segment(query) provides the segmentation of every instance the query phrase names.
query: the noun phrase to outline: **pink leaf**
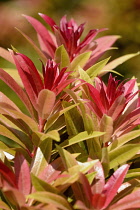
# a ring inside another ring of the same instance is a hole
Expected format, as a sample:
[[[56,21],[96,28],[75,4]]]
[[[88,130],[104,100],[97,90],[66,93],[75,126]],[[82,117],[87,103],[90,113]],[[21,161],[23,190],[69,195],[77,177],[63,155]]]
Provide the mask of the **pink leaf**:
[[[104,187],[105,183],[104,171],[103,170],[102,165],[99,161],[93,166],[93,170],[90,170],[91,173],[92,171],[96,172],[96,176],[95,177],[92,184],[92,188],[91,188],[92,190],[92,194],[100,194],[102,191]]]
[[[7,60],[8,61],[14,64],[15,64],[13,59],[10,54],[8,50],[5,49],[0,47],[0,56]]]
[[[29,99],[25,93],[22,89],[16,82],[8,73],[1,69],[0,70],[0,79],[2,79],[14,92],[18,95],[21,100],[25,105],[27,109],[30,113],[33,117],[34,116],[34,112],[33,108]]]
[[[39,21],[32,17],[25,15],[23,16],[30,22],[41,38],[44,44],[48,50],[49,55],[52,57],[54,57],[54,54],[56,47],[52,39],[52,38],[47,30]]]
[[[91,204],[92,198],[92,194],[90,185],[85,175],[81,173],[80,174],[80,181],[81,181],[84,192],[84,193],[86,197],[89,201]]]
[[[129,168],[129,166],[130,165],[126,164],[122,166],[113,173],[115,174],[113,174],[105,185],[103,190],[102,193],[103,194],[107,197],[106,201],[104,205],[104,208],[106,208],[115,196],[117,192],[117,191],[121,185]]]
[[[124,210],[134,208],[140,208],[140,190],[138,190],[126,196],[113,205],[111,206],[110,207],[108,210],[117,210],[119,209]]]
[[[30,172],[29,167],[26,161],[26,160],[23,155],[18,152],[17,151],[15,158],[15,162],[14,164],[16,180],[18,187],[18,188],[24,195],[28,195],[30,192],[31,185]]]

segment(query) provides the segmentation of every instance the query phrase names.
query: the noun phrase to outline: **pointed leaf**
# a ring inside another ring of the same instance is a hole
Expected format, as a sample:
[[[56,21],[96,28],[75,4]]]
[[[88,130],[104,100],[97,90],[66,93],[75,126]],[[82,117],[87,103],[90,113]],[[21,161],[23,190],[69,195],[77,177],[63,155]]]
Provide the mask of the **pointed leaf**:
[[[42,89],[44,90],[41,90],[38,96],[37,102],[37,106],[39,115],[42,119],[47,119],[51,112],[54,106],[55,101],[56,97],[55,93],[52,91],[46,89]]]
[[[90,77],[90,78],[94,79],[94,77],[97,77],[95,76],[100,75],[101,70],[102,70],[108,61],[109,61],[110,57],[108,58],[103,60],[95,64],[88,69],[87,68],[86,72]]]
[[[15,172],[16,180],[18,187],[18,188],[24,195],[28,195],[30,192],[31,185],[30,172],[29,167],[27,163],[25,158],[24,157],[21,153],[17,152],[15,158],[14,166],[15,168]]]
[[[78,70],[79,65],[82,69],[90,57],[91,53],[92,52],[86,52],[84,53],[83,53],[75,57],[75,59],[71,62],[70,67],[68,67],[67,71],[74,71]]]
[[[140,130],[133,130],[135,131],[131,131],[121,136],[116,139],[109,145],[108,150],[110,151],[116,148],[120,147],[133,139],[134,139],[140,136]]]
[[[15,64],[13,59],[8,50],[4,49],[5,48],[0,47],[0,56],[2,57],[13,64]]]
[[[140,208],[140,191],[138,188],[138,190],[126,196],[113,205],[109,207],[109,209],[107,210],[113,210],[111,209],[116,210],[120,209],[122,210],[131,209],[135,209]]]
[[[27,109],[34,118],[34,116],[35,114],[33,108],[29,99],[26,94],[22,89],[9,74],[4,71],[5,70],[0,69],[0,79],[2,79],[14,92],[18,95],[21,100],[25,105]]]
[[[129,164],[128,166],[127,164],[122,166],[118,169],[117,169],[107,182],[105,185],[102,193],[106,196],[107,196],[104,206],[104,208],[106,208],[115,196],[124,179],[126,175],[129,168]]]
[[[34,193],[28,196],[28,198],[29,198],[33,199],[42,203],[53,204],[58,208],[64,210],[72,210],[72,209],[67,201],[61,196],[57,195],[53,193],[47,192],[37,192],[35,193]]]
[[[78,69],[79,70],[80,78],[81,79],[93,85],[93,82],[90,77],[87,73],[88,72],[84,71],[80,66]]]
[[[45,191],[57,194],[59,194],[59,191],[51,185],[35,176],[34,175],[33,173],[31,177],[32,177],[32,181],[34,188],[35,186],[36,191]]]
[[[71,138],[67,140],[65,140],[65,142],[61,144],[61,147],[65,147],[70,146],[72,145],[80,142],[86,140],[96,137],[104,135],[104,132],[101,132],[95,131],[89,134],[87,131],[83,131],[85,132],[82,132]]]
[[[104,69],[108,69],[106,70],[110,69],[114,69],[115,68],[126,61],[140,54],[139,52],[137,53],[135,53],[122,56],[112,61],[105,66]]]
[[[4,202],[0,200],[0,209],[6,210],[10,210],[11,208]]]
[[[63,67],[68,67],[70,63],[69,56],[66,50],[62,44],[61,46],[59,46],[56,50],[54,59],[56,63],[60,63],[60,69],[65,68]]]
[[[52,141],[51,139],[47,139],[43,141],[40,145],[40,147],[38,147],[34,158],[33,159],[31,165],[31,173],[32,173],[37,176],[45,169],[46,166],[47,168],[48,162],[49,162],[52,148]]]
[[[109,152],[110,165],[110,169],[120,165],[123,163],[124,163],[129,160],[134,156],[135,156],[138,151],[140,150],[140,146],[137,144],[127,144],[123,146],[115,149]]]

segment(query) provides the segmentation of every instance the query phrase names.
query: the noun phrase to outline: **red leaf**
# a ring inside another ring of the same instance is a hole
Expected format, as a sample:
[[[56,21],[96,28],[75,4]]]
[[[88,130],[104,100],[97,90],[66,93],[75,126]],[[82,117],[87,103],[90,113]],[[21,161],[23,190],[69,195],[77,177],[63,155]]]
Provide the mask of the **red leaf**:
[[[5,181],[8,181],[13,187],[17,188],[16,179],[15,174],[3,163],[0,159],[0,174],[2,174],[3,178],[7,180]]]
[[[113,173],[115,174],[113,174],[105,185],[103,190],[102,193],[103,194],[107,197],[104,207],[105,208],[106,208],[115,196],[119,187],[120,187],[122,183],[129,168],[129,166],[130,165],[126,164],[122,166]]]
[[[10,75],[2,69],[0,69],[0,79],[2,79],[14,92],[18,95],[21,100],[25,105],[27,109],[30,113],[33,117],[34,115],[34,111],[30,101],[28,97],[24,91],[22,89]]]
[[[15,158],[15,166],[14,164],[15,169],[16,183],[17,181],[18,188],[24,195],[28,195],[30,193],[31,185],[30,172],[29,167],[26,161],[26,160],[23,155],[17,152]]]

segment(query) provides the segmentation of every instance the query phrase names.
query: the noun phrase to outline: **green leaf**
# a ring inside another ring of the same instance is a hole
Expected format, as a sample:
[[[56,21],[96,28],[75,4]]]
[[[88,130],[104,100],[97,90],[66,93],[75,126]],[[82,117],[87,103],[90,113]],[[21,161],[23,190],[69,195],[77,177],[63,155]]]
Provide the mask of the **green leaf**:
[[[103,168],[105,177],[107,177],[109,172],[110,167],[109,164],[109,157],[107,147],[103,147],[105,148],[102,148],[102,157],[101,161]]]
[[[49,118],[46,123],[45,127],[45,131],[46,131],[52,126],[53,126],[57,119],[66,112],[72,109],[79,104],[75,104],[73,105],[72,105],[62,110],[57,112],[50,117]]]
[[[80,80],[81,79],[93,85],[93,82],[90,77],[87,73],[88,72],[84,71],[81,67],[78,67],[79,72],[80,76]]]
[[[56,145],[56,149],[57,148],[60,155],[65,168],[67,170],[71,167],[78,164],[77,163],[76,159],[72,156],[73,155],[64,149]]]
[[[21,139],[19,139],[9,130],[4,126],[2,125],[0,125],[0,134],[6,137],[7,137],[15,142],[19,145],[24,148],[26,148],[24,144],[19,140]]]
[[[135,53],[122,56],[114,60],[107,64],[104,68],[105,70],[108,69],[106,70],[111,70],[115,68],[126,61],[140,54],[139,52],[137,53]]]
[[[104,114],[101,120],[100,125],[100,131],[104,132],[106,133],[102,136],[100,138],[103,144],[105,144],[105,143],[110,141],[111,139],[111,138],[113,131],[113,119],[109,116],[108,116],[105,114]]]
[[[133,139],[134,139],[140,136],[140,130],[133,130],[135,131],[131,131],[121,136],[116,139],[109,145],[108,150],[110,151],[120,147],[126,143],[132,140]]]
[[[136,168],[134,169],[130,169],[127,174],[126,177],[126,179],[131,179],[140,177],[140,168]]]
[[[9,208],[7,204],[0,200],[0,209],[5,210],[10,210],[12,208]]]
[[[43,119],[47,119],[51,112],[53,108],[55,101],[56,97],[54,92],[47,89],[44,89],[40,91],[38,96],[37,103],[38,110],[39,116]]]
[[[65,68],[63,67],[68,67],[70,63],[69,56],[64,46],[62,45],[60,46],[56,49],[56,50],[55,54],[54,59],[56,63],[60,63],[60,69]]]
[[[84,53],[83,53],[75,57],[73,61],[71,63],[67,70],[68,71],[74,71],[78,70],[79,65],[82,69],[90,57],[91,53],[92,52],[86,52]]]
[[[136,155],[136,154],[140,149],[140,145],[136,144],[128,144],[126,145],[125,145],[121,147],[117,148],[112,151],[109,152],[110,165],[110,169],[111,169],[120,165],[131,159],[132,157]]]
[[[78,164],[80,165],[75,165],[69,168],[68,167],[68,172],[63,172],[62,175],[65,175],[61,177],[56,180],[54,184],[55,188],[57,186],[62,186],[58,189],[62,189],[61,190],[70,185],[74,183],[79,179],[80,173],[80,172],[85,174],[86,173],[98,162],[98,160],[95,160],[87,162],[83,163]]]
[[[53,193],[47,192],[38,192],[34,193],[28,196],[27,198],[30,198],[42,203],[49,204],[50,204],[50,203],[55,205],[58,208],[64,210],[72,210],[72,209],[69,204],[63,197]]]
[[[83,125],[82,118],[78,111],[76,107],[72,108],[74,109],[68,111],[64,113],[66,126],[67,131],[69,136],[75,135],[82,131],[83,129]],[[66,108],[70,106],[70,103],[69,103],[65,101],[63,101],[62,104],[63,107]]]
[[[98,75],[99,75],[101,71],[109,60],[110,58],[111,57],[108,58],[103,60],[95,64],[88,69],[87,68],[86,72],[89,76],[89,77],[93,79]]]
[[[59,194],[59,191],[55,188],[46,182],[40,179],[36,176],[33,174],[31,174],[32,181],[34,188],[35,186],[36,191],[47,191],[51,193]]]
[[[31,173],[32,173],[37,176],[41,173],[48,164],[48,161],[49,163],[52,147],[52,141],[51,139],[47,139],[43,141],[40,145],[40,147],[38,147],[34,158],[33,159],[31,165]]]
[[[90,133],[87,132],[87,131],[83,131],[85,132],[82,132],[71,138],[67,140],[64,141],[66,142],[64,142],[59,146],[64,147],[71,146],[71,145],[81,142],[85,140],[88,140],[92,138],[97,137],[104,135],[104,132],[95,131]]]

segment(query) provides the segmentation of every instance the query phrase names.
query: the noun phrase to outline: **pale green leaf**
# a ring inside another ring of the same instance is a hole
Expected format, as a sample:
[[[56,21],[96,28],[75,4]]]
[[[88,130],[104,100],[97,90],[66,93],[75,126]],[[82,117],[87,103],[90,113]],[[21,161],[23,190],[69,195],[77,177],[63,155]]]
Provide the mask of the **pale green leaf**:
[[[72,210],[72,209],[69,204],[63,197],[53,193],[47,192],[38,192],[31,194],[27,197],[33,199],[39,202],[47,204],[53,204],[58,208],[62,210]]]
[[[105,66],[104,69],[104,70],[108,69],[106,70],[111,70],[115,68],[126,61],[140,54],[139,52],[137,53],[135,53],[122,56],[112,61]]]
[[[117,148],[112,151],[109,152],[110,168],[111,169],[120,165],[124,163],[129,160],[136,155],[136,154],[140,149],[140,145],[136,144],[129,144],[125,145],[121,147]]]
[[[64,147],[71,146],[71,145],[81,142],[85,140],[88,140],[92,138],[98,137],[104,135],[104,132],[95,131],[90,133],[87,132],[87,131],[83,131],[85,132],[82,132],[71,138],[67,140],[64,141],[66,142],[64,142],[59,146]]]
[[[43,171],[48,164],[48,161],[49,163],[52,147],[52,141],[49,139],[45,140],[40,144],[40,147],[38,147],[34,158],[33,159],[31,165],[31,173],[32,173],[37,176]]]
[[[100,131],[105,132],[105,134],[100,138],[103,144],[105,144],[105,143],[110,141],[111,139],[111,137],[113,133],[113,119],[109,116],[108,116],[105,114],[104,114],[101,120],[100,125]]]
[[[52,193],[59,194],[59,191],[51,185],[44,181],[40,179],[36,176],[33,174],[31,174],[32,181],[34,188],[35,186],[36,191],[47,191]]]
[[[103,60],[95,64],[88,69],[87,68],[86,72],[89,76],[89,77],[93,79],[98,75],[99,75],[101,71],[107,63],[109,61],[110,57],[108,58]]]
[[[71,63],[67,70],[68,71],[74,71],[78,70],[79,65],[82,69],[83,68],[90,57],[91,53],[92,52],[86,52],[84,53],[83,53],[75,57],[73,61]]]
[[[132,140],[133,139],[134,139],[140,136],[140,130],[133,130],[135,131],[131,131],[121,136],[116,139],[109,145],[108,150],[110,151],[115,149],[116,148],[120,147],[126,143]]]
[[[11,210],[10,206],[9,208],[8,205],[6,203],[0,200],[0,209],[5,210]]]
[[[140,168],[136,168],[134,169],[130,169],[127,174],[126,177],[126,179],[131,179],[140,177]]]
[[[81,79],[93,85],[93,82],[90,77],[87,73],[88,72],[84,71],[81,67],[78,67],[78,70],[80,75],[80,79]]]
[[[69,168],[68,171],[69,172],[63,172],[62,175],[66,175],[59,178],[55,181],[54,186],[61,186],[60,188],[61,190],[65,188],[67,186],[74,183],[79,179],[80,173],[80,172],[85,174],[86,173],[98,162],[98,160],[95,160],[91,161],[83,163],[79,163],[79,165],[75,165]]]
[[[64,46],[62,45],[60,46],[56,49],[56,50],[55,54],[54,59],[56,63],[60,63],[60,69],[65,68],[63,67],[68,67],[70,63],[69,56]]]

